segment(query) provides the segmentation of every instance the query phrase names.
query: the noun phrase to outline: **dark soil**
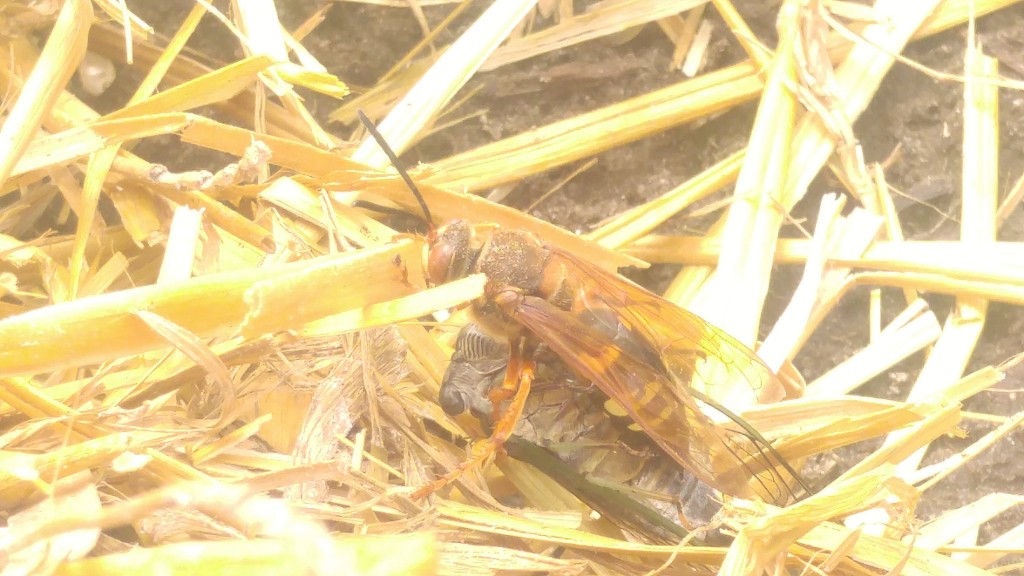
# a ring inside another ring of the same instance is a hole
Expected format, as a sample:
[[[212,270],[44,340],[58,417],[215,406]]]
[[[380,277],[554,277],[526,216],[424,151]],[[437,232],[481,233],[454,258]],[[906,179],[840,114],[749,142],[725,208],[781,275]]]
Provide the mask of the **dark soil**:
[[[481,115],[428,138],[405,156],[408,162],[427,162],[680,81],[680,73],[667,70],[673,46],[653,24],[625,43],[594,42],[513,65],[473,80],[481,89],[457,115],[484,109]],[[885,172],[889,183],[909,198],[900,211],[908,234],[913,239],[955,238],[958,233],[961,152],[962,88],[957,82],[937,80],[898,62],[855,129],[868,162],[884,160],[899,146],[898,157]],[[586,231],[604,218],[663,193],[746,144],[755,108],[751,103],[702,123],[682,126],[597,156],[597,164],[540,204],[532,213],[572,230]],[[342,2],[335,4],[326,21],[303,43],[329,70],[354,86],[369,86],[423,36],[410,11]],[[1024,435],[1018,432],[924,495],[917,516],[923,521],[992,492],[1019,492],[1024,485],[1024,461],[1018,451]],[[795,363],[809,381],[867,344],[867,291],[852,292],[819,328]],[[1011,78],[1024,77],[1024,8],[1013,8],[979,20],[977,35],[986,52],[1001,59],[1003,74]],[[1018,307],[993,303],[985,331],[969,370],[999,363],[1024,350],[1024,311]],[[1003,89],[1000,99],[1001,121],[1000,187],[1004,194],[1024,170],[1024,95]],[[967,28],[962,27],[912,45],[904,56],[941,72],[961,73]],[[1009,415],[1024,408],[1024,368],[1011,369],[999,392],[984,393],[965,402],[964,410]],[[904,398],[924,359],[919,357],[883,375],[856,393],[887,398]],[[519,183],[504,202],[523,209],[578,166],[565,166]],[[774,45],[775,2],[737,2],[753,29],[767,46]],[[191,2],[133,4],[144,18],[164,33],[171,33]],[[236,56],[230,36],[209,18],[193,48],[228,60]],[[717,26],[705,71],[740,61],[745,56],[725,28]],[[960,450],[991,427],[967,422],[968,439],[942,439],[932,446],[925,463],[936,462]],[[788,300],[800,270],[778,269],[766,317],[773,318]],[[799,216],[814,215],[821,193],[842,189],[827,176],[821,176],[797,211]],[[983,542],[1024,521],[1024,510],[1017,509],[988,524],[982,535]],[[282,16],[287,26],[301,22],[317,4],[311,1],[277,2],[292,9]],[[1006,223],[1000,239],[1020,241],[1024,235],[1024,221],[1019,210]],[[655,269],[637,276],[657,289],[674,270]],[[658,231],[664,233],[687,233],[696,223],[678,217]],[[338,104],[310,94],[311,107],[322,119]],[[450,42],[481,9],[475,7],[439,40]],[[948,296],[928,296],[941,320],[946,317],[953,300]],[[144,145],[135,151],[164,164],[169,154]],[[841,458],[857,460],[875,446],[861,446],[845,451]],[[450,8],[424,8],[431,25],[440,21]],[[887,310],[900,310],[900,294],[886,291]],[[177,156],[190,169],[202,168],[203,157]],[[329,127],[343,137],[351,127],[334,125]],[[116,98],[116,87],[105,98]]]

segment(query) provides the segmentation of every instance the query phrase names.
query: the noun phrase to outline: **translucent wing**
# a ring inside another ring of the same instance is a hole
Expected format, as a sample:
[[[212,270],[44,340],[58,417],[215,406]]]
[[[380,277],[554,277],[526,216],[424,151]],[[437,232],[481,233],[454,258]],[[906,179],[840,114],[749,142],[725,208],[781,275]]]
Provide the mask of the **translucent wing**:
[[[779,502],[788,498],[788,483],[774,470],[778,462],[758,436],[734,431],[711,422],[698,405],[690,386],[700,379],[699,390],[708,384],[739,381],[756,390],[770,383],[775,376],[747,347],[696,316],[621,278],[554,248],[551,261],[567,268],[566,276],[577,283],[580,293],[573,299],[574,307],[569,313],[544,300],[531,297],[522,297],[512,314],[585,378],[589,379],[618,404],[666,453],[709,485],[731,495],[749,497],[753,489],[760,497]]]
[[[588,307],[606,307],[615,311],[626,329],[639,334],[658,351],[666,368],[681,381],[710,395],[716,395],[708,389],[729,384],[743,383],[756,393],[773,385],[775,377],[769,368],[746,346],[696,315],[615,274],[609,272],[559,249],[552,249],[552,259],[568,269],[569,273],[582,284],[583,300]]]
[[[657,367],[620,348],[611,337],[583,322],[574,314],[560,309],[542,298],[522,297],[511,314],[561,356],[563,360],[582,376],[591,380],[607,395],[621,405],[627,414],[671,457],[706,483],[727,494],[744,497],[751,496],[749,481],[751,473],[741,457],[729,459],[713,458],[712,454],[732,454],[733,450],[724,440],[724,431],[707,419],[690,396],[673,392],[676,383]]]

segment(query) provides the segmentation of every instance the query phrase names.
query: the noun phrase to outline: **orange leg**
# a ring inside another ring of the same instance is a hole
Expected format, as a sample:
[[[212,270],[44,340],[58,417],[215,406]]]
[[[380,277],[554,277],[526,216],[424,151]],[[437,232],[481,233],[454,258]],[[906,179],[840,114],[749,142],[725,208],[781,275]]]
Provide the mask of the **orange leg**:
[[[504,379],[500,387],[489,390],[487,396],[492,405],[491,421],[495,424],[495,433],[503,415],[502,404],[514,396],[521,387],[525,366],[528,362],[524,359],[521,342],[517,343],[513,342],[510,346],[510,353]]]
[[[536,347],[528,345],[522,338],[518,343],[512,343],[509,362],[501,387],[488,391],[488,398],[493,404],[492,420],[495,424],[489,441],[500,448],[512,433],[520,418],[535,375],[535,365],[533,358]],[[503,412],[501,406],[508,398],[513,398],[510,404]]]
[[[496,397],[506,393],[505,398],[495,404],[496,417],[493,432],[489,438],[474,443],[470,458],[459,465],[456,469],[431,483],[416,490],[412,495],[412,499],[420,499],[440,489],[454,481],[467,470],[475,466],[482,465],[500,451],[505,442],[512,433],[522,414],[534,377],[534,367],[532,361],[528,361],[513,353],[516,358],[510,361],[502,387],[489,393],[489,397],[493,402]],[[511,395],[512,400],[505,410],[501,411],[500,404]]]

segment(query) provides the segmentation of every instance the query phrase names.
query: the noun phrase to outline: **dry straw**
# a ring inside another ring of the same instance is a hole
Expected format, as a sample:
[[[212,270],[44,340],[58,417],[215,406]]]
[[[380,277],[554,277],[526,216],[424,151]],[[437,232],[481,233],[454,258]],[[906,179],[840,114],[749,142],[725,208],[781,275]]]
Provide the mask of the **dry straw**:
[[[351,121],[356,105],[369,110],[394,148],[403,151],[459,115],[474,76],[574,46],[582,51],[655,23],[673,45],[673,65],[690,69],[704,60],[708,32],[733,36],[750,59],[474,148],[411,170],[438,222],[462,216],[526,231],[607,269],[656,262],[687,264],[665,296],[692,308],[740,340],[754,346],[772,273],[779,265],[801,265],[804,275],[759,352],[780,379],[776,405],[743,405],[719,396],[795,464],[858,442],[886,438],[859,460],[843,461],[836,480],[785,506],[727,498],[716,521],[728,539],[700,541],[636,501],[657,496],[660,487],[611,485],[589,476],[603,461],[586,457],[583,473],[559,460],[499,458],[424,501],[410,493],[466,459],[465,439],[484,436],[476,418],[447,416],[437,403],[439,387],[463,312],[440,324],[422,319],[483,296],[487,279],[480,274],[429,289],[423,278],[423,238],[394,233],[378,206],[421,214],[374,141],[345,142],[317,120],[298,88],[342,99],[348,91],[302,44],[325,15],[319,11],[294,31],[283,28],[275,2],[234,2],[230,14],[199,0],[173,34],[160,39],[120,2],[67,0],[49,13],[43,3],[8,2],[0,78],[7,105],[0,134],[0,289],[0,500],[8,520],[1,546],[5,573],[356,573],[360,574],[659,573],[992,574],[1003,557],[1024,550],[1018,525],[979,545],[978,526],[1022,504],[1019,493],[992,493],[921,525],[913,512],[934,485],[966,466],[1019,426],[1023,417],[961,412],[959,403],[998,384],[1012,364],[966,372],[992,300],[1024,306],[1024,248],[995,234],[1024,195],[1024,176],[998,204],[998,138],[998,63],[975,44],[972,19],[1015,4],[1008,0],[832,2],[786,0],[778,11],[779,44],[763,46],[730,1],[608,0],[583,13],[557,0],[500,0],[475,13],[470,3],[363,1],[384,18],[410,6],[426,37],[377,84],[335,110],[333,120]],[[960,240],[906,241],[882,165],[864,164],[853,125],[909,42],[965,23],[964,136]],[[650,202],[612,216],[591,233],[580,236],[475,195],[756,100],[758,109],[747,145]],[[865,313],[873,336],[806,386],[791,364],[846,293],[857,286],[901,288],[907,305],[883,327],[877,295]],[[68,85],[86,49],[142,71],[126,105],[102,116],[73,95]],[[229,154],[216,171],[178,172],[132,152],[139,141],[168,135],[197,150]],[[807,239],[778,238],[791,210],[826,165],[846,188],[844,196],[824,200]],[[857,387],[921,350],[929,356],[905,402],[854,396]],[[652,235],[668,219],[732,186],[722,216],[701,236]],[[183,48],[205,19],[237,43],[241,59],[212,69]],[[935,439],[957,433],[962,418],[995,426],[963,451],[924,468],[919,456]],[[955,309],[942,322],[918,295],[929,291],[956,295]],[[553,450],[578,455],[603,440],[582,436]],[[447,4],[454,13],[433,30],[423,8]],[[568,405],[562,415],[609,420],[601,408]],[[529,426],[555,429],[561,420],[527,414]],[[632,461],[674,469],[654,455]],[[35,30],[47,37],[40,49],[29,40]],[[449,47],[439,43],[460,26],[462,31]],[[728,30],[709,28],[713,12]]]

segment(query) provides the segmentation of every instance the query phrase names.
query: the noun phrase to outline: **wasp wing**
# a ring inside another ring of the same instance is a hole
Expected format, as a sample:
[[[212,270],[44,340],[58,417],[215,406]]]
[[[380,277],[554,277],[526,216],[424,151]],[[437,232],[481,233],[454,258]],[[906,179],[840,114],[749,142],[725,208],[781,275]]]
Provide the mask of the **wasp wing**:
[[[622,364],[643,365],[646,380],[657,385],[644,387],[643,381],[624,380],[622,397],[601,388],[611,397],[623,404],[638,396],[650,405],[644,415],[629,414],[661,444],[679,437],[679,431],[662,439],[657,438],[666,430],[652,430],[646,419],[658,428],[658,419],[681,409],[691,436],[688,441],[703,446],[686,445],[685,452],[708,451],[712,455],[703,458],[705,468],[726,476],[725,481],[735,487],[753,477],[760,486],[757,493],[768,500],[783,501],[791,491],[788,482],[775,470],[776,466],[789,467],[762,437],[735,415],[715,404],[708,389],[740,384],[756,392],[775,384],[775,376],[749,348],[699,317],[624,279],[556,248],[552,248],[550,263],[564,267],[566,276],[578,284],[573,313],[577,315],[598,310],[607,310],[614,314],[620,330],[645,342],[652,354],[632,353],[632,359]],[[710,422],[693,398],[693,393],[748,432],[737,432]],[[591,339],[609,339],[603,344],[623,355],[623,339],[590,333]],[[677,451],[665,450],[686,467],[699,457],[691,455],[688,463],[680,459]],[[573,354],[571,347],[559,354]],[[721,483],[707,482],[721,489]]]
[[[742,457],[728,458],[712,458],[716,454],[736,454],[727,430],[711,422],[689,394],[676,392],[677,384],[662,369],[621,348],[611,336],[582,321],[576,314],[560,309],[542,298],[523,296],[509,313],[537,336],[583,377],[591,380],[607,395],[621,405],[626,412],[667,454],[705,483],[727,494],[748,498],[752,494],[749,479],[753,473]]]
[[[743,383],[757,394],[774,385],[775,377],[771,370],[746,346],[698,316],[623,278],[557,248],[552,248],[551,259],[563,266],[582,286],[582,300],[588,308],[605,307],[615,311],[626,329],[642,335],[659,353],[666,368],[682,381],[695,388],[704,387],[708,396],[718,396],[707,389],[720,388],[728,384]]]

